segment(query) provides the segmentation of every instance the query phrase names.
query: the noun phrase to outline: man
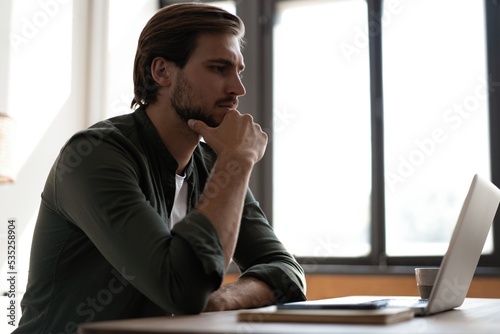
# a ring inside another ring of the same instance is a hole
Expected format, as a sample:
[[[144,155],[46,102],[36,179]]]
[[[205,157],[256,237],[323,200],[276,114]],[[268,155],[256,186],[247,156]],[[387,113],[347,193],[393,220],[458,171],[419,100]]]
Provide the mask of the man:
[[[303,270],[277,238],[248,187],[249,178],[254,165],[263,157],[268,137],[249,115],[242,115],[237,110],[239,97],[246,93],[240,77],[245,65],[240,49],[245,28],[240,19],[218,8],[201,4],[178,4],[161,9],[146,25],[139,39],[134,68],[134,112],[101,122],[73,136],[63,148],[50,173],[42,195],[42,201],[33,240],[28,285],[22,304],[23,313],[17,333],[74,333],[79,323],[91,321],[248,308],[305,299],[305,282]],[[241,276],[236,282],[220,287],[232,258],[241,271]]]

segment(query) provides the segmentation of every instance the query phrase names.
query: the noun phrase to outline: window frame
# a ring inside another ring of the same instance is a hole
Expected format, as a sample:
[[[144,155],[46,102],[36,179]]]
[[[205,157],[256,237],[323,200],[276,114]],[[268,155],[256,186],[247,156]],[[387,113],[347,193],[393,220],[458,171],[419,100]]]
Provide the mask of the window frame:
[[[383,0],[366,0],[369,26],[369,54],[372,137],[372,174],[371,251],[367,257],[327,257],[323,258],[309,257],[296,257],[307,273],[412,274],[414,266],[439,266],[443,256],[412,256],[390,257],[385,254],[385,208],[383,115],[383,64],[382,45],[383,31],[380,25],[383,8]],[[247,89],[247,95],[240,102],[240,111],[250,113],[269,135],[269,142],[265,156],[255,167],[250,186],[272,225],[273,219],[273,191],[272,187],[273,167],[272,159],[273,151],[273,77],[272,73],[273,53],[273,22],[277,3],[290,0],[237,0],[236,5],[236,12],[245,23],[246,29],[246,45],[243,51],[246,64],[244,83]],[[485,5],[485,15],[487,67],[486,73],[490,75],[488,105],[489,114],[491,177],[493,183],[500,187],[500,132],[498,128],[500,124],[500,85],[500,62],[496,61],[500,56],[500,3],[496,0],[483,0]],[[493,223],[493,253],[481,256],[476,273],[480,275],[493,276],[500,276],[500,215],[498,211]],[[160,0],[160,6],[181,1]],[[202,1],[208,3],[212,1]]]

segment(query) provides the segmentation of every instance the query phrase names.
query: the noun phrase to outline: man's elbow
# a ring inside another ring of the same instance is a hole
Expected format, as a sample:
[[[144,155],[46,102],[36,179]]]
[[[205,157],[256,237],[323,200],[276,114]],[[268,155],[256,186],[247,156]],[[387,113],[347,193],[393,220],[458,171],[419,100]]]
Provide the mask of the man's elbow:
[[[188,291],[175,293],[173,297],[173,308],[171,312],[178,315],[185,314],[198,314],[204,311],[209,297],[213,289],[212,288],[208,289],[208,287],[199,286],[197,287],[193,287]]]
[[[184,280],[183,284],[178,284],[169,292],[170,306],[170,312],[174,314],[198,314],[204,311],[209,297],[211,293],[219,288],[222,279],[215,274],[210,275],[205,275],[201,280],[199,274]]]

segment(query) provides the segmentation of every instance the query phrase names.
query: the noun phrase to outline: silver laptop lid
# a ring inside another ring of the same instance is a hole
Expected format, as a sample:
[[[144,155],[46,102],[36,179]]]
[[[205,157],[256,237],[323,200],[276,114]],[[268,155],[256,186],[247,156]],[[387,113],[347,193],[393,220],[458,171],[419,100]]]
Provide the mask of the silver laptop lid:
[[[443,258],[437,278],[429,299],[426,313],[431,314],[451,309],[460,306],[464,301],[477,266],[484,245],[500,202],[500,190],[488,180],[475,175],[463,205],[446,253]]]

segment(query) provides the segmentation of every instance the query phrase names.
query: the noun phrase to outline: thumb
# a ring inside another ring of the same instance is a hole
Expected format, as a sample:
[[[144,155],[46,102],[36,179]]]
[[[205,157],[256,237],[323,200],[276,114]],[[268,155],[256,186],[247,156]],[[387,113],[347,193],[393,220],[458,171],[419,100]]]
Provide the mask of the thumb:
[[[206,132],[209,127],[207,124],[200,120],[190,119],[187,122],[188,126],[194,131],[203,136],[204,132],[205,134]]]

